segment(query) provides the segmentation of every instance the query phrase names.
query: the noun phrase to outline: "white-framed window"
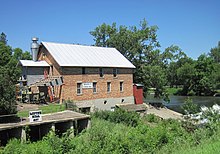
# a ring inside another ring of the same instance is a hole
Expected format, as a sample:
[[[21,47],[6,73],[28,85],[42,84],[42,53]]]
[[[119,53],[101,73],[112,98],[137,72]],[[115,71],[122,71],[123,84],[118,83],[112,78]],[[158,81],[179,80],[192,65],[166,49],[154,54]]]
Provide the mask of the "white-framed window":
[[[111,92],[111,82],[107,82],[107,92]]]
[[[103,68],[99,68],[99,72],[101,78],[102,77],[104,76]]]
[[[113,77],[117,77],[118,72],[117,68],[113,68]]]
[[[123,82],[121,80],[120,85],[120,92],[123,92]]]
[[[82,93],[82,83],[77,83],[77,95],[83,94]]]
[[[93,93],[97,93],[97,82],[93,82]]]

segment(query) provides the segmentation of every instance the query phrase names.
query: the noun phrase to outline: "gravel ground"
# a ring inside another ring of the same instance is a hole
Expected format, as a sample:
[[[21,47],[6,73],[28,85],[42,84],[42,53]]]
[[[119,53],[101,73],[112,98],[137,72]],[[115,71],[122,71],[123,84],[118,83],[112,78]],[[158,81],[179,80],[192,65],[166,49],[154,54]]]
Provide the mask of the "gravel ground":
[[[35,104],[21,103],[17,103],[17,110],[20,111],[24,111],[31,110],[31,109],[35,110],[39,109],[40,104],[39,106],[39,104]]]

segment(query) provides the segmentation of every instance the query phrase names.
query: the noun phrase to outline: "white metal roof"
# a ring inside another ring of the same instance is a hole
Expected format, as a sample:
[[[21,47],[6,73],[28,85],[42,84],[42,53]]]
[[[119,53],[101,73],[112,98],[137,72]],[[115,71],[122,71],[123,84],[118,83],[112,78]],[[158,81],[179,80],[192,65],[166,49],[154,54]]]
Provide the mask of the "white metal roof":
[[[42,42],[42,43],[48,51],[53,57],[60,66],[67,66],[94,67],[112,67],[131,68],[135,68],[135,66],[128,60],[117,50],[114,48],[97,47],[93,46],[88,46],[69,44],[56,43],[46,42]]]
[[[26,66],[41,67],[49,67],[50,65],[45,61],[40,61],[26,60],[20,60],[19,62],[22,66]]]

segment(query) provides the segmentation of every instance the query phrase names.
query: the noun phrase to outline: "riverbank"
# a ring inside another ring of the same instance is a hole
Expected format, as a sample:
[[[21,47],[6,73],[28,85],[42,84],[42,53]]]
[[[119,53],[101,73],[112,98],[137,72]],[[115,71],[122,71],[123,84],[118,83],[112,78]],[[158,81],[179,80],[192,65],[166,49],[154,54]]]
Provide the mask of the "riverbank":
[[[176,119],[181,120],[183,119],[183,115],[182,114],[169,109],[165,107],[159,107],[159,108],[151,106],[152,105],[147,105],[147,114],[153,114],[163,119]]]

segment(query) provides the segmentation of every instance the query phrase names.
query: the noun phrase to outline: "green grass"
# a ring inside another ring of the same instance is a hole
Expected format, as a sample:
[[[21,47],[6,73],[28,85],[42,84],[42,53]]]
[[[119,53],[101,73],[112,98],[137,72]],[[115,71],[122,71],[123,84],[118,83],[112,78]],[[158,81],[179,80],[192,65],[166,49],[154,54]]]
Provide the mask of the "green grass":
[[[177,91],[181,89],[182,88],[166,88],[166,91],[167,89],[168,94],[173,95],[177,93]]]
[[[179,153],[184,154],[215,154],[220,153],[220,141],[218,140],[210,140],[205,142],[204,142],[197,146],[193,147],[183,148],[180,150],[174,152],[174,154],[181,154]]]
[[[42,114],[53,113],[63,111],[65,110],[65,104],[50,104],[48,105],[40,106],[39,109],[36,110],[42,110]],[[28,117],[29,113],[29,111],[20,111],[16,114],[20,117]]]
[[[219,89],[215,91],[218,93],[220,93],[220,89]]]

